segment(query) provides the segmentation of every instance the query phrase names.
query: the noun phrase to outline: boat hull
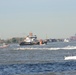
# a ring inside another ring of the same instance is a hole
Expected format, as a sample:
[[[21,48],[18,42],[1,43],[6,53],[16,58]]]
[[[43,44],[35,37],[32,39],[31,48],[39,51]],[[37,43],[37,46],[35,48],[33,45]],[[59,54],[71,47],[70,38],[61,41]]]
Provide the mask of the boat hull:
[[[21,42],[19,45],[21,46],[26,45],[41,45],[40,42]],[[47,44],[47,42],[45,41],[43,42],[41,43],[43,44]]]
[[[23,45],[39,45],[39,42],[35,43],[29,42],[22,42],[20,43],[21,47]]]

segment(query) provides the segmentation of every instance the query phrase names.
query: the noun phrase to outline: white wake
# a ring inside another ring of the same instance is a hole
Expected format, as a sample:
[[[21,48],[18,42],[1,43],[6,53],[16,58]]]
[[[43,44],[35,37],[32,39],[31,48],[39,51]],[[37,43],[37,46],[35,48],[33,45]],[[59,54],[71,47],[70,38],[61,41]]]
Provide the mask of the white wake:
[[[61,47],[63,48],[59,47],[53,48],[55,47],[47,48],[40,48],[28,47],[29,48],[24,47],[20,47],[13,49],[16,50],[72,50],[76,49],[76,46],[67,46],[65,47]]]
[[[68,56],[63,59],[65,60],[76,60],[76,56]]]

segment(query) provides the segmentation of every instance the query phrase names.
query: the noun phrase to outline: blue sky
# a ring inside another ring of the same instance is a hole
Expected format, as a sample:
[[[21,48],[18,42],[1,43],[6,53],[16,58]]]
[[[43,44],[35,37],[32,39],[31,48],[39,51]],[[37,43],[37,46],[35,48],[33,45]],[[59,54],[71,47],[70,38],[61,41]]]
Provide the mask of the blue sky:
[[[23,37],[27,35],[28,35],[29,32],[32,32],[38,36],[38,38],[46,38],[46,33],[48,38],[67,38],[76,33],[76,0],[0,0],[0,38],[4,38],[5,39],[13,37]]]

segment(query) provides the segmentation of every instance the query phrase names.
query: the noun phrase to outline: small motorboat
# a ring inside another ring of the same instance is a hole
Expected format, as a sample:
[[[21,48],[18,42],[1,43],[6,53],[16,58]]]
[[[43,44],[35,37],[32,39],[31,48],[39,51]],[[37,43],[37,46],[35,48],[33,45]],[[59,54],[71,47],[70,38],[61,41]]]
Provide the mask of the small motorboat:
[[[2,43],[4,44],[0,45],[0,48],[5,48],[9,46],[8,44]]]

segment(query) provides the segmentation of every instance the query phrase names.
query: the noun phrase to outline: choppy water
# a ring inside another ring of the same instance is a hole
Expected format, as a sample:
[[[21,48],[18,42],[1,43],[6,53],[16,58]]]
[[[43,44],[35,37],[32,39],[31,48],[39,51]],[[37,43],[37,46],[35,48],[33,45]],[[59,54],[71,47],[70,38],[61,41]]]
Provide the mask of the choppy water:
[[[17,44],[13,44],[9,45],[9,47],[1,49],[0,50],[0,75],[76,75],[76,60],[64,60],[65,56],[76,56],[76,42],[66,42],[68,43],[60,42],[55,42],[51,43],[46,44],[48,45],[43,45],[39,46],[41,45],[27,46],[20,46]]]

